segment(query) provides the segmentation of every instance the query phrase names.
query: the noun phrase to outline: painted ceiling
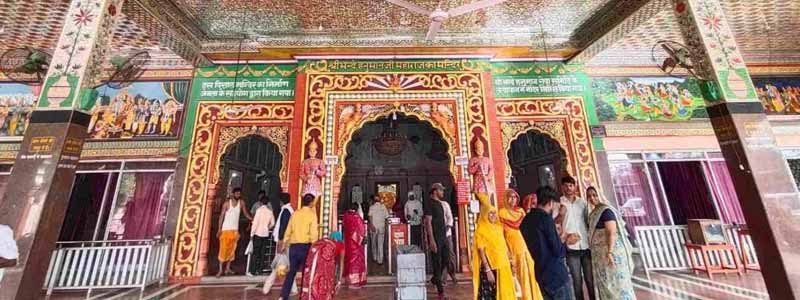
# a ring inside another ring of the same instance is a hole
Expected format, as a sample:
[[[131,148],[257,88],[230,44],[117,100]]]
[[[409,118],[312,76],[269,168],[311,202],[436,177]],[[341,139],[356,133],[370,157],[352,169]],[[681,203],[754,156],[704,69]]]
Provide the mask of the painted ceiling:
[[[61,32],[70,0],[14,1],[1,0],[0,5],[0,46],[0,52],[11,49],[29,47],[48,50],[54,48]],[[143,26],[153,26],[152,22],[135,22],[134,17],[142,11],[137,11],[134,6],[126,5],[123,9],[123,13],[128,13],[117,23],[112,42],[112,47],[115,53],[124,55],[130,53],[145,50],[149,52],[152,58],[151,66],[186,66],[189,65],[169,48],[161,45],[160,40],[144,30]]]
[[[478,45],[493,46],[531,45],[531,39],[538,37],[544,32],[554,47],[570,46],[571,37],[582,23],[603,7],[610,0],[509,0],[487,8],[448,18],[443,23],[440,31],[434,39],[428,40],[424,38],[431,22],[430,17],[383,0],[349,0],[345,6],[340,0],[175,0],[179,7],[202,28],[211,39],[228,38],[237,38],[244,35],[259,42],[261,46],[430,46]],[[433,11],[438,7],[446,11],[475,1],[473,0],[416,0],[411,2],[426,10]]]
[[[783,64],[800,62],[800,12],[800,0],[720,0],[732,29],[736,40],[747,62],[761,64]],[[627,34],[592,60],[590,65],[636,65],[651,64],[651,49],[658,40],[671,40],[684,43],[675,15],[669,6],[664,6],[660,11]]]
[[[333,50],[345,48],[358,49],[394,48],[410,51],[426,48],[440,48],[443,53],[460,53],[455,50],[505,47],[540,53],[543,48],[568,55],[586,47],[611,26],[608,21],[618,16],[635,2],[668,3],[672,1],[643,0],[510,0],[485,8],[445,19],[439,32],[431,39],[424,39],[432,18],[384,0],[351,0],[347,2],[331,0],[127,0],[123,9],[123,18],[116,28],[112,46],[117,53],[145,50],[150,52],[158,66],[190,66],[184,58],[190,50],[205,53],[232,53],[237,51],[243,37],[242,50],[269,58],[264,49],[315,49],[326,47]],[[766,63],[800,63],[800,0],[721,0],[747,62]],[[25,46],[49,49],[55,44],[65,17],[69,0],[7,0],[0,3],[0,51]],[[650,49],[657,39],[683,40],[668,4],[661,9],[639,22],[622,37],[613,41],[587,63],[598,65],[648,65]],[[406,0],[425,10],[449,10],[477,0]],[[177,36],[191,36],[188,42],[175,42],[176,28],[189,28]],[[285,55],[301,53],[289,50]]]

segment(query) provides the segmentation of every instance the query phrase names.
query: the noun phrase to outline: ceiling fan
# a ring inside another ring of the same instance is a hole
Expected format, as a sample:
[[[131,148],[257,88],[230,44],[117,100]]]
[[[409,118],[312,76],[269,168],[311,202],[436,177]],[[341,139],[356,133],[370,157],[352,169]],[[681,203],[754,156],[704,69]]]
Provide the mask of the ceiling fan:
[[[442,0],[440,0],[435,10],[431,11],[421,6],[406,0],[385,0],[388,2],[405,8],[415,13],[428,16],[431,20],[428,31],[426,35],[426,39],[431,40],[440,29],[442,22],[451,17],[469,13],[478,10],[496,5],[507,1],[509,0],[481,0],[447,10],[447,11],[441,9]]]

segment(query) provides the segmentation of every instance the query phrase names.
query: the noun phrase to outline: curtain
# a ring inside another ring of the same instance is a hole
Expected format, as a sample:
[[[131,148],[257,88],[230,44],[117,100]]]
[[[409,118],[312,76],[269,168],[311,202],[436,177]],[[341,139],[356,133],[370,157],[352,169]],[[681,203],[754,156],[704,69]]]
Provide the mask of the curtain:
[[[132,199],[126,203],[125,215],[123,219],[125,230],[124,229],[123,239],[151,239],[160,235],[163,224],[161,217],[161,211],[164,192],[164,186],[171,173],[135,173],[135,187]]]
[[[162,83],[163,88],[166,94],[174,99],[180,103],[183,104],[186,99],[186,96],[188,91],[189,81],[167,81]]]
[[[89,241],[94,240],[94,231],[101,213],[100,209],[104,198],[105,190],[109,174],[98,173],[100,174],[77,174],[73,187],[67,210],[61,230],[59,241]]]
[[[706,171],[706,175],[714,188],[712,188],[721,216],[722,221],[728,224],[746,224],[740,203],[736,193],[732,179],[724,161],[711,161],[704,165]]]
[[[791,172],[792,173],[795,180],[795,184],[797,185],[798,189],[800,189],[800,159],[789,159],[787,161],[789,165]]]
[[[613,186],[616,199],[619,205],[619,209],[626,222],[626,227],[630,235],[634,236],[634,226],[660,225],[664,225],[658,214],[658,210],[656,204],[657,199],[654,199],[651,186],[646,173],[645,167],[643,163],[612,163],[610,166]]]
[[[718,217],[714,208],[711,195],[705,181],[703,170],[700,162],[692,161],[684,161],[680,162],[661,162],[657,163],[662,182],[664,189],[675,225],[686,225],[688,219],[717,219]]]

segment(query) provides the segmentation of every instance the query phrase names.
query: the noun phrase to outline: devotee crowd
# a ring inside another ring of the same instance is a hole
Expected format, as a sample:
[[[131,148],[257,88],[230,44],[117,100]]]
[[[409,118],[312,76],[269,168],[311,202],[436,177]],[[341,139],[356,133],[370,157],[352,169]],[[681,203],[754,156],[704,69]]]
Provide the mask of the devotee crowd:
[[[636,299],[631,279],[634,265],[631,256],[631,247],[621,214],[603,199],[594,187],[588,187],[581,196],[574,178],[567,176],[561,179],[559,191],[547,185],[522,199],[514,189],[508,189],[499,193],[491,190],[487,184],[478,192],[473,191],[479,205],[471,251],[471,271],[474,300],[527,300],[550,299],[557,300]],[[240,213],[250,220],[251,253],[264,253],[270,238],[277,245],[272,262],[266,261],[264,256],[256,256],[247,267],[257,276],[270,263],[271,271],[264,280],[263,293],[268,295],[275,283],[282,280],[279,299],[286,300],[295,295],[302,299],[334,299],[340,287],[356,289],[366,286],[368,265],[366,245],[375,264],[382,265],[387,255],[387,218],[397,218],[409,228],[409,243],[426,252],[432,267],[432,276],[429,283],[434,286],[440,299],[449,299],[445,290],[448,275],[454,285],[458,285],[455,274],[460,268],[456,259],[453,240],[456,222],[450,205],[444,200],[445,188],[440,182],[431,185],[426,197],[418,190],[409,192],[406,200],[387,207],[378,196],[372,196],[365,215],[361,202],[352,201],[342,216],[342,229],[322,238],[316,207],[319,197],[310,193],[303,195],[296,211],[285,197],[276,214],[266,196],[260,192],[258,201],[248,210],[239,189],[234,189],[223,205],[219,220],[219,276],[231,274],[231,262],[235,259]]]

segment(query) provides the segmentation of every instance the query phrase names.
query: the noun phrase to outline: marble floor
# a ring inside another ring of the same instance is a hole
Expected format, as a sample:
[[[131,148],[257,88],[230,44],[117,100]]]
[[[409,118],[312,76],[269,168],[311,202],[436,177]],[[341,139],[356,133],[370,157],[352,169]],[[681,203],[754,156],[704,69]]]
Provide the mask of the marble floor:
[[[734,275],[716,276],[713,281],[704,276],[698,276],[684,272],[661,272],[652,274],[648,280],[643,274],[637,274],[634,280],[638,300],[708,300],[712,299],[735,300],[754,300],[769,299],[761,274],[757,272],[745,274],[741,277]],[[275,289],[268,295],[261,294],[259,278],[247,277],[229,277],[220,279],[209,278],[196,285],[186,285],[174,284],[151,287],[143,291],[132,289],[110,291],[82,292],[57,292],[49,297],[42,296],[42,299],[61,300],[76,300],[80,299],[93,300],[244,300],[277,300],[279,291]],[[367,287],[357,290],[342,289],[336,299],[359,300],[388,300],[393,299],[394,286],[390,277],[371,278],[371,282]],[[458,286],[450,284],[447,288],[451,299],[472,299],[472,285],[468,278],[461,278]],[[428,299],[434,300],[438,299],[433,288],[429,288]]]

